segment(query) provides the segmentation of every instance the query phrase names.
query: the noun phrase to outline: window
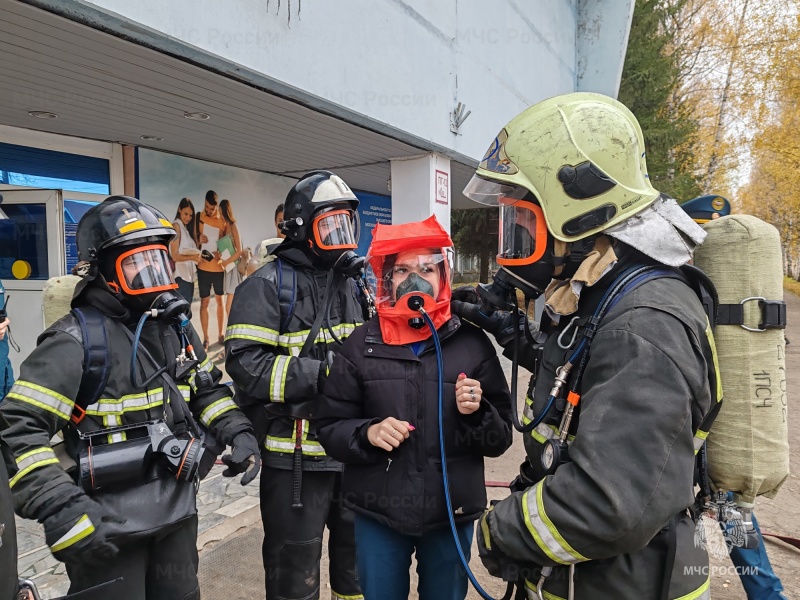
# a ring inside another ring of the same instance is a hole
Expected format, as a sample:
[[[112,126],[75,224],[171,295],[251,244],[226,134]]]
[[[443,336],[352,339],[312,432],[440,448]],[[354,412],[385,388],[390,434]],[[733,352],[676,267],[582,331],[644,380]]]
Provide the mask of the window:
[[[110,194],[110,184],[109,161],[104,159],[5,143],[0,143],[0,184],[5,184],[37,188],[60,189],[77,192],[104,194]]]

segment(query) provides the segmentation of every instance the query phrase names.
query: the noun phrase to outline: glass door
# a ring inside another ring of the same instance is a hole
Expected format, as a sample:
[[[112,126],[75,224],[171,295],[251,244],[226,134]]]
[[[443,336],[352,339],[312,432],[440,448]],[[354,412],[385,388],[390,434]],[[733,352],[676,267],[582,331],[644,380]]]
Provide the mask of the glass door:
[[[35,348],[37,338],[44,328],[42,293],[45,284],[49,278],[65,274],[64,208],[61,191],[49,189],[0,190],[3,200],[0,205],[0,277],[8,298],[8,315],[12,322],[13,335],[21,350],[20,355],[12,354],[11,358],[16,371],[21,361]]]

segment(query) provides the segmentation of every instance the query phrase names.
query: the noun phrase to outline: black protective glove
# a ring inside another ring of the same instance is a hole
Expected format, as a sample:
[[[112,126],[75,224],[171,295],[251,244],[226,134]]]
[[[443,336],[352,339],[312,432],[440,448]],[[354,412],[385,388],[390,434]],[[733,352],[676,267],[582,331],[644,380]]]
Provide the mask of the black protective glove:
[[[248,432],[243,432],[236,435],[232,442],[232,452],[223,456],[221,460],[227,467],[222,474],[225,477],[232,477],[239,474],[244,473],[240,483],[245,486],[252,481],[258,474],[260,470],[261,462],[260,451],[258,443],[254,435]]]
[[[43,520],[46,541],[54,555],[59,561],[91,567],[101,565],[119,554],[119,548],[109,540],[126,520],[109,512],[86,495],[81,495]]]
[[[451,311],[463,319],[468,321],[494,336],[500,346],[504,347],[513,341],[515,321],[524,326],[522,319],[515,319],[512,312],[496,310],[488,315],[482,312],[480,299],[473,286],[463,286],[453,290],[451,298]],[[522,326],[519,331],[522,335]]]

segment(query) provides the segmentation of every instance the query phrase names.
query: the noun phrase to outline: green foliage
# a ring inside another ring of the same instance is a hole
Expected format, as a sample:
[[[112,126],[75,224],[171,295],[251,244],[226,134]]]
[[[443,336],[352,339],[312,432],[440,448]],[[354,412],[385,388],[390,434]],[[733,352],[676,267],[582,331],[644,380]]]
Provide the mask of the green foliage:
[[[492,255],[496,251],[498,235],[498,216],[496,208],[453,210],[451,214],[451,235],[456,253],[464,257],[478,257],[480,261],[480,270],[479,277],[481,282],[488,282],[489,261]]]
[[[691,139],[697,125],[677,99],[680,86],[680,54],[672,46],[673,36],[669,29],[675,14],[683,8],[685,1],[667,3],[662,0],[637,0],[635,6],[618,99],[635,114],[643,130],[647,154],[646,158],[649,175],[655,188],[682,201],[701,195],[702,191],[692,171]]]

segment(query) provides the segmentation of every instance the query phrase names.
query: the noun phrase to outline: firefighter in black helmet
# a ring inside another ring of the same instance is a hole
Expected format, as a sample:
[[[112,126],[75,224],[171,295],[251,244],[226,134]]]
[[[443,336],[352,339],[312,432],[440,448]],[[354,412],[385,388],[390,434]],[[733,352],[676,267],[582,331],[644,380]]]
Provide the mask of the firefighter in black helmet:
[[[357,246],[356,197],[344,181],[329,171],[314,171],[301,178],[288,193],[280,226],[286,237],[272,254],[276,257],[240,284],[234,297],[225,338],[227,371],[236,385],[237,401],[244,406],[254,423],[262,446],[261,511],[265,534],[263,549],[267,600],[305,600],[319,597],[319,565],[324,527],[329,527],[330,584],[333,598],[362,599],[355,573],[355,550],[352,514],[339,503],[338,493],[342,464],[327,456],[317,439],[313,420],[317,402],[333,356],[342,341],[364,320],[352,277],[362,272],[364,259],[352,252]]]
[[[1,439],[17,515],[42,522],[51,552],[64,563],[71,582],[70,593],[89,589],[122,576],[125,584],[91,590],[81,597],[147,600],[199,599],[197,538],[196,485],[204,458],[214,457],[200,440],[204,430],[234,449],[225,458],[228,476],[244,472],[242,484],[254,479],[261,463],[251,424],[237,408],[219,370],[211,364],[186,316],[188,305],[176,292],[168,262],[167,245],[175,230],[160,212],[134,198],[114,195],[89,210],[78,225],[79,272],[84,277],[75,288],[71,312],[47,329],[39,338],[37,347],[20,367],[20,376],[0,407]],[[70,465],[60,463],[49,441],[62,430]]]

